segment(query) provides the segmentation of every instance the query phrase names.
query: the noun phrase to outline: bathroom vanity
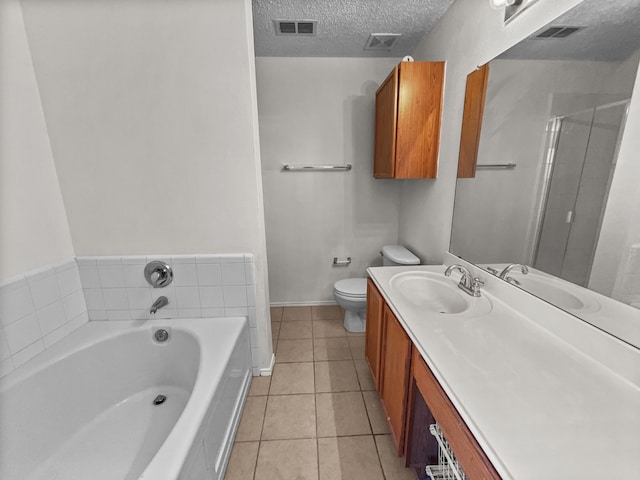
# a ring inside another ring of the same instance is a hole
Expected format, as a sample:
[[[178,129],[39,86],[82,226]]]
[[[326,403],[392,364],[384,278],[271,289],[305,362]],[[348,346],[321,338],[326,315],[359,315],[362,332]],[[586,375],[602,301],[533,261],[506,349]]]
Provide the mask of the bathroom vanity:
[[[429,424],[437,423],[468,479],[607,478],[635,478],[640,470],[640,354],[637,349],[469,264],[461,262],[486,283],[477,299],[457,288],[457,273],[448,278],[443,275],[446,266],[380,267],[369,268],[366,354],[399,455],[424,478],[424,465],[437,462],[437,446],[429,431]]]

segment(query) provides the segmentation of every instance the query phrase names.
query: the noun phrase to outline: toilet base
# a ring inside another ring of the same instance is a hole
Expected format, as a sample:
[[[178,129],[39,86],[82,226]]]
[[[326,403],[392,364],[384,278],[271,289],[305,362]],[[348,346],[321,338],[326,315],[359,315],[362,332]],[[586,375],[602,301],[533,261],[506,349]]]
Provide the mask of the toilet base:
[[[357,312],[345,310],[344,321],[344,327],[348,332],[353,333],[361,333],[365,332],[366,328],[365,317],[366,319],[366,311],[364,310]]]

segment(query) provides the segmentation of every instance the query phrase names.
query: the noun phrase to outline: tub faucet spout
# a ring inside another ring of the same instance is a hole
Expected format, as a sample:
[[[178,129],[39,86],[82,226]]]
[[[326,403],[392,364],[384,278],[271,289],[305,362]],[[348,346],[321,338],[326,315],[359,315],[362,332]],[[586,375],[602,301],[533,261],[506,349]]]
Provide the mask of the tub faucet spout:
[[[167,297],[163,296],[160,296],[152,305],[150,309],[150,313],[154,315],[157,311],[157,310],[165,306],[169,303]]]

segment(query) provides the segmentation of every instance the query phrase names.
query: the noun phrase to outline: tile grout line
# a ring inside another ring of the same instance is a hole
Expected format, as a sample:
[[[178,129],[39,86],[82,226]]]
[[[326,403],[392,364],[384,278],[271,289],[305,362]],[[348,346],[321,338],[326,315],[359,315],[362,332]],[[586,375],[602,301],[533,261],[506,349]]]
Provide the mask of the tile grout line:
[[[313,397],[314,401],[314,416],[315,428],[316,464],[316,478],[319,480],[320,478],[320,458],[319,447],[318,424],[317,390],[316,379],[315,371],[316,371],[315,339],[316,338],[314,325],[312,319],[311,320],[311,332],[312,338],[311,342],[312,356],[313,365],[314,387],[314,393]],[[311,311],[311,317],[312,318],[312,313]]]

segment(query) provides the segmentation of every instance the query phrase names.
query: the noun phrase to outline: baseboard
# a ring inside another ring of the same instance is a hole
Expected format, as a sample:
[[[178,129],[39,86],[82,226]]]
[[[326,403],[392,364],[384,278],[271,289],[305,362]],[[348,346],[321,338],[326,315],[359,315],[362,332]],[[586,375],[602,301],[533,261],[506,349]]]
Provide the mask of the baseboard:
[[[261,368],[260,371],[260,376],[270,376],[272,375],[275,362],[275,354],[272,353],[270,364],[268,368]]]
[[[308,301],[304,302],[274,302],[270,303],[270,307],[277,307],[298,306],[316,306],[333,305],[337,305],[335,301]]]

